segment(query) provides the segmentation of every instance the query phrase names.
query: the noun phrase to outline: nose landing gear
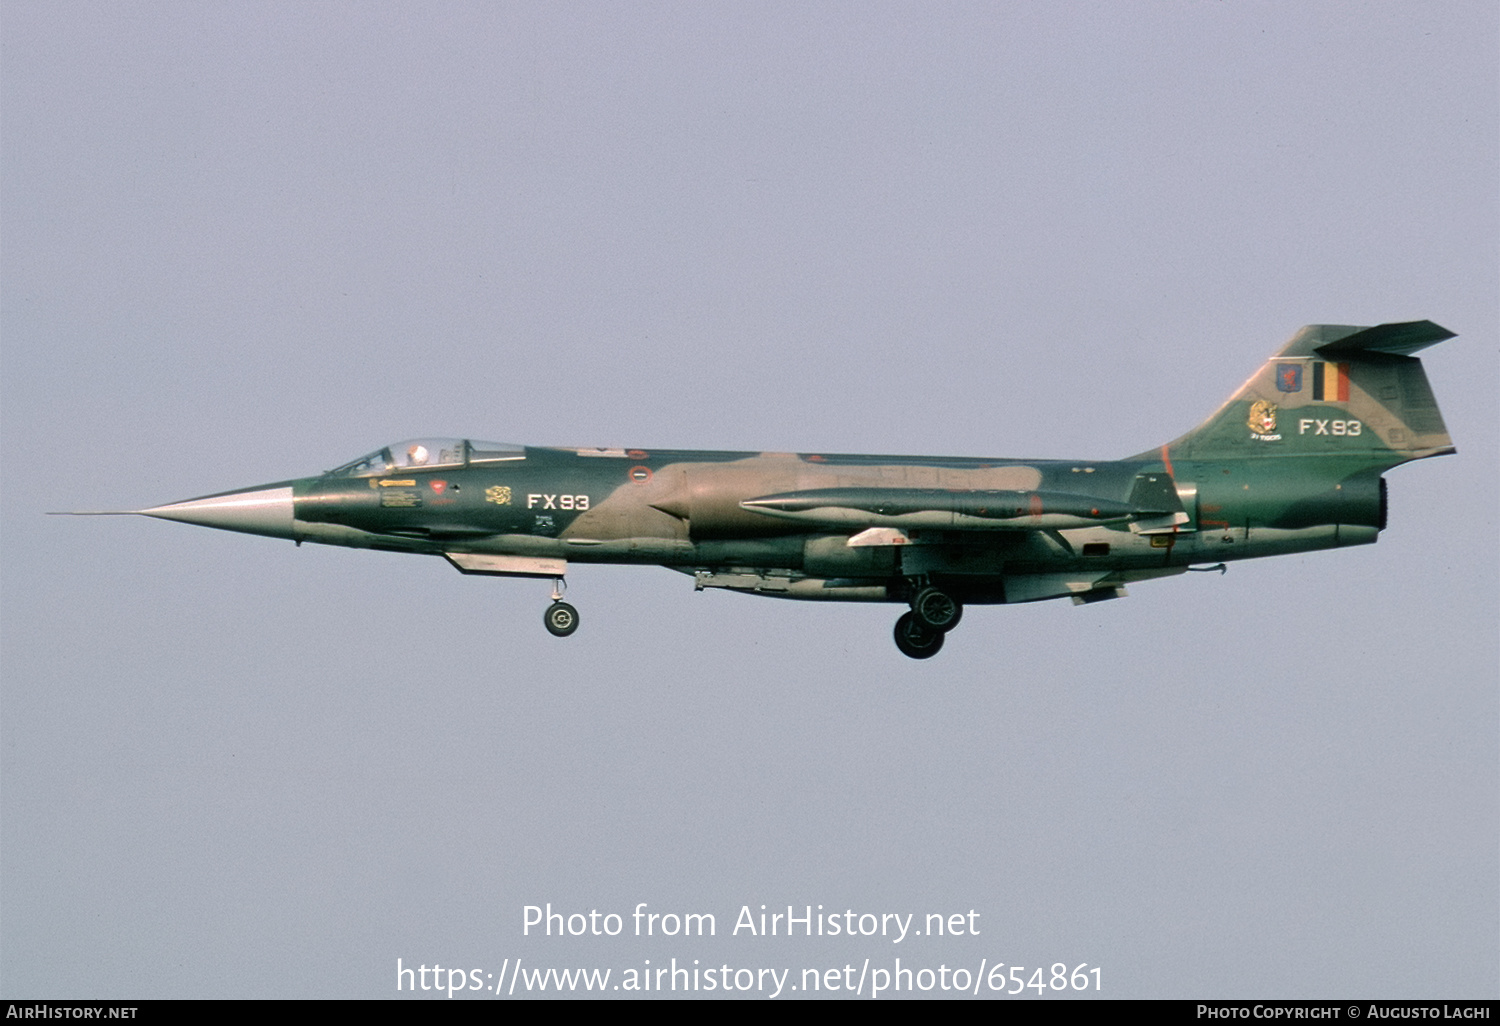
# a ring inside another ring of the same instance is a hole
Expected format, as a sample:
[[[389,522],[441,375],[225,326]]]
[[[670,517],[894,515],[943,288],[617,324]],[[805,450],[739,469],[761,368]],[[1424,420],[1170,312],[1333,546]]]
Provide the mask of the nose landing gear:
[[[556,637],[566,637],[575,632],[579,624],[579,619],[577,611],[571,604],[557,600],[547,608],[544,614],[544,623],[548,631]]]
[[[555,578],[551,604],[544,612],[544,624],[549,633],[558,637],[567,637],[574,633],[579,625],[579,614],[574,606],[561,600],[567,586],[563,578]]]

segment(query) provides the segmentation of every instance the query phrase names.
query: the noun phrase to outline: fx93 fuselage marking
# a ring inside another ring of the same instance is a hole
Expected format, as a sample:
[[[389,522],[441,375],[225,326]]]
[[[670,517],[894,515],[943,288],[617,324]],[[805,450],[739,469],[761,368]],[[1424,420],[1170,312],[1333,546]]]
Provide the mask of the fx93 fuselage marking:
[[[530,493],[527,497],[527,509],[533,508],[586,511],[589,507],[589,496],[585,494],[548,494]]]

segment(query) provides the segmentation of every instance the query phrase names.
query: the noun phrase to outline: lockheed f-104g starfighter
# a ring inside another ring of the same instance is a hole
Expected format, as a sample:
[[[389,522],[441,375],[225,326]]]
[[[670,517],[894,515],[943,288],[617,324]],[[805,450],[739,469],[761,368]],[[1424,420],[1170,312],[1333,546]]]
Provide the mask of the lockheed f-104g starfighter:
[[[1204,423],[1172,442],[1125,459],[1104,461],[532,447],[453,438],[423,438],[390,445],[328,472],[126,513],[293,540],[443,557],[463,573],[554,580],[543,623],[553,635],[568,636],[578,627],[578,611],[560,596],[570,563],[656,564],[687,574],[696,586],[791,599],[888,602],[907,607],[894,626],[899,651],[918,660],[935,655],[968,606],[1066,597],[1079,604],[1124,597],[1126,585],[1234,560],[1372,543],[1387,523],[1386,471],[1405,462],[1455,451],[1416,352],[1454,334],[1428,320],[1366,327],[1315,325],[1302,328]]]

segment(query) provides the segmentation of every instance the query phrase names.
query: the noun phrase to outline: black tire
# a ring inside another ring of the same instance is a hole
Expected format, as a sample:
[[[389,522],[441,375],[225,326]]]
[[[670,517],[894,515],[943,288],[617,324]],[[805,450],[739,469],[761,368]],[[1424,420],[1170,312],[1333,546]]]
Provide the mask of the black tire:
[[[558,637],[566,637],[572,634],[577,630],[579,623],[579,616],[575,607],[565,602],[557,601],[547,608],[544,614],[544,625],[551,634]]]
[[[912,612],[916,620],[934,632],[946,633],[956,627],[961,619],[963,611],[963,605],[939,588],[929,586],[920,589],[912,599]]]
[[[945,638],[943,632],[931,630],[915,619],[912,613],[905,613],[897,620],[894,631],[895,644],[904,655],[914,659],[924,659],[932,657],[942,648]]]

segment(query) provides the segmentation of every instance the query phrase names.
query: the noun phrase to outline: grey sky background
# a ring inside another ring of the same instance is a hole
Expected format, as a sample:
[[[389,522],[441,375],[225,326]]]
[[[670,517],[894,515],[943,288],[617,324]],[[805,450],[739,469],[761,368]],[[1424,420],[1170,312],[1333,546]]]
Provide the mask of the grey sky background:
[[[1109,997],[1496,996],[1500,979],[1500,597],[1497,593],[1497,10],[1491,2],[901,4],[45,4],[11,0],[0,15],[0,423],[12,464],[3,482],[3,690],[0,696],[0,993],[7,997],[395,996],[395,961],[498,972],[502,962],[623,969],[668,962],[804,968],[1089,964]],[[781,603],[708,592],[665,570],[578,567],[569,579],[584,626],[566,642],[542,631],[548,584],[463,578],[439,560],[305,546],[136,518],[45,518],[46,509],[136,508],[316,472],[408,435],[446,434],[541,444],[1117,458],[1157,445],[1198,423],[1300,325],[1422,319],[1460,334],[1422,355],[1460,454],[1391,472],[1391,525],[1377,546],[1232,565],[1230,572],[1138,585],[1123,603],[972,608],[937,660],[914,664],[891,645],[894,607]],[[978,938],[731,938],[741,905],[883,913],[980,912]],[[715,913],[714,940],[522,938],[523,905]]]

